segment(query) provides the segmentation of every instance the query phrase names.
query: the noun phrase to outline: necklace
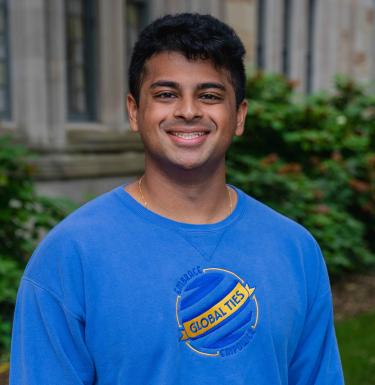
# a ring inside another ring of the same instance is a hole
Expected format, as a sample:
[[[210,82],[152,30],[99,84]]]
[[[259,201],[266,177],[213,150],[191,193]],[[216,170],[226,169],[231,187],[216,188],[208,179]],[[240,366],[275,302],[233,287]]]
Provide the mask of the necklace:
[[[141,198],[143,202],[144,207],[148,208],[148,203],[145,198],[143,193],[141,185],[143,178],[143,176],[141,176],[138,181],[138,187]],[[230,192],[230,188],[227,186],[226,185],[226,190],[228,195],[229,205],[229,215],[232,213],[233,209],[233,205],[231,196]]]

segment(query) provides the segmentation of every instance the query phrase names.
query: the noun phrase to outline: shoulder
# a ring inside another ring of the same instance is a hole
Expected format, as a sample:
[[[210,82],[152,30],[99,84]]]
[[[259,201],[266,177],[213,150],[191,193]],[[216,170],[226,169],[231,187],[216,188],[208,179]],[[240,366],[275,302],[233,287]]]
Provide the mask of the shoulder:
[[[99,196],[84,204],[70,214],[53,228],[46,236],[41,243],[41,245],[61,242],[65,242],[68,240],[79,243],[83,238],[86,241],[91,237],[97,236],[101,233],[105,234],[104,230],[112,228],[114,224],[118,223],[118,219],[128,215],[128,208],[120,198],[120,190],[121,186]]]
[[[310,232],[301,224],[254,198],[242,191],[237,189],[240,199],[243,200],[244,212],[244,220],[259,230],[259,232],[264,232],[267,236],[282,239],[297,240],[301,242],[305,242],[313,247],[317,246],[316,241]]]
[[[244,201],[243,220],[242,220],[247,234],[253,234],[247,238],[264,250],[272,255],[266,258],[273,263],[274,268],[278,268],[282,271],[289,271],[289,279],[293,278],[303,283],[303,288],[309,295],[310,300],[319,296],[323,296],[330,292],[328,272],[322,252],[318,243],[312,234],[304,227],[300,224],[241,191],[239,191]]]
[[[119,219],[127,215],[127,208],[118,197],[118,188],[115,189],[96,198],[82,206],[69,215],[52,229],[42,240],[32,255],[25,270],[24,276],[38,283],[50,282],[52,273],[59,274],[64,277],[77,275],[81,270],[84,263],[82,259],[83,252],[83,248],[90,244],[94,245],[98,240],[109,238],[118,225]]]
[[[79,230],[84,230],[83,226],[87,226],[88,225],[93,226],[108,222],[115,221],[117,214],[121,211],[127,209],[123,202],[119,197],[120,196],[119,192],[122,187],[118,187],[106,193],[105,193],[86,203],[69,215],[51,231],[57,232],[74,231],[80,226]]]

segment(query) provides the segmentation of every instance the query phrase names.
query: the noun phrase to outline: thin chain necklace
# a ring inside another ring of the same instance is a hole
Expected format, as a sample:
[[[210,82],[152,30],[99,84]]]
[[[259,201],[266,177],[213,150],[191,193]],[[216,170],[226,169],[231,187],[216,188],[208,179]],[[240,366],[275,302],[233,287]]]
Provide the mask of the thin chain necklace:
[[[143,193],[141,185],[143,178],[143,176],[142,175],[138,181],[138,187],[141,198],[143,202],[144,207],[148,208],[148,203],[145,198]],[[229,215],[232,213],[233,209],[233,205],[231,196],[230,192],[230,188],[227,186],[226,185],[226,190],[228,195],[229,203]]]

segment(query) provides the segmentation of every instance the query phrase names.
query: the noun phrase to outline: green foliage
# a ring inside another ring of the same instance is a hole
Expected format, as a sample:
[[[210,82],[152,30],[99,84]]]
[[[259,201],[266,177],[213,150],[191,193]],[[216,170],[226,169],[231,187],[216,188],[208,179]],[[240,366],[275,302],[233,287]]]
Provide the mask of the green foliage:
[[[368,313],[354,318],[337,323],[336,327],[336,331],[343,367],[345,379],[347,385],[354,385],[358,384],[365,385],[373,385],[375,377],[375,335],[373,331],[373,327],[375,323],[375,313]]]
[[[243,136],[235,139],[228,155],[228,173],[229,181],[279,211],[301,223],[311,231],[322,247],[330,272],[335,274],[365,267],[375,263],[375,223],[374,219],[375,203],[375,96],[367,93],[365,88],[339,76],[336,81],[336,89],[333,95],[320,93],[298,101],[291,82],[278,75],[266,75],[259,73],[249,79],[247,87],[247,97],[249,101],[249,110],[246,122],[246,130]]]
[[[0,317],[0,356],[9,350],[11,323],[19,281],[28,259],[41,236],[57,222],[62,219],[73,206],[69,201],[53,199],[39,196],[35,190],[33,178],[33,170],[28,161],[30,155],[26,149],[13,143],[10,137],[2,136],[0,140]]]

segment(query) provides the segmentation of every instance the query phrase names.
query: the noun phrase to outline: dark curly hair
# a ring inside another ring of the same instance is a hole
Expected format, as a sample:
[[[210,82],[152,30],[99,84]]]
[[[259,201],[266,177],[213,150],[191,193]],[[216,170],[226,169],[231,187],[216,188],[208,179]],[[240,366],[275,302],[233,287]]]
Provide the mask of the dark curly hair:
[[[146,27],[141,33],[134,47],[128,73],[129,90],[138,104],[141,85],[146,61],[155,54],[162,52],[178,52],[184,55],[188,60],[210,60],[218,68],[225,68],[229,72],[231,81],[234,86],[237,108],[245,96],[245,71],[243,61],[245,50],[241,41],[233,29],[226,24],[211,16],[192,13],[183,13],[175,15],[167,15],[156,20]]]

